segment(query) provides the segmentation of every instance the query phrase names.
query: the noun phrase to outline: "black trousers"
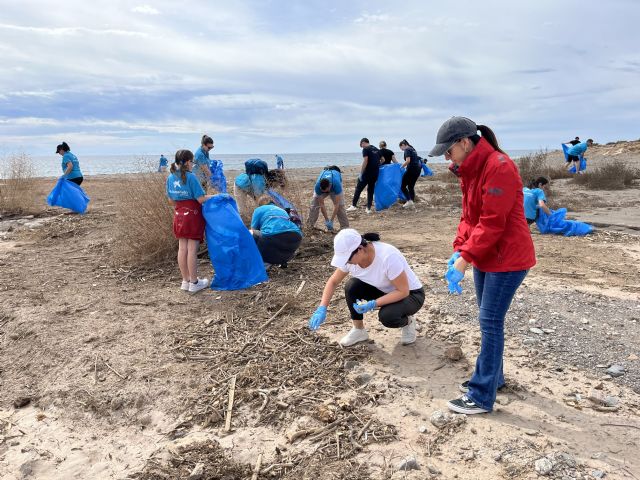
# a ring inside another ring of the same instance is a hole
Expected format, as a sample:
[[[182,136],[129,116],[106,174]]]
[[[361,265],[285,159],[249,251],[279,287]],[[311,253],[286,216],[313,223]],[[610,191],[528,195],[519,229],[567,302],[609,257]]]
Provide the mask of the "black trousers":
[[[83,177],[75,177],[77,178],[70,179],[68,180],[80,186],[83,181]]]
[[[392,328],[399,328],[408,325],[408,316],[414,314],[419,311],[423,304],[425,299],[424,288],[411,290],[409,296],[396,303],[386,305],[380,308],[378,315],[380,321],[385,327]],[[379,298],[386,294],[375,287],[356,278],[350,278],[345,286],[345,296],[352,320],[363,320],[363,315],[356,312],[352,304],[361,299],[370,300]]]
[[[260,230],[253,230],[253,236],[264,262],[271,264],[282,264],[287,262],[292,259],[301,243],[302,239],[301,235],[296,232],[285,232],[273,235],[266,236],[261,234]]]
[[[367,186],[367,208],[371,209],[373,203],[374,195],[374,190],[375,186],[378,176],[372,177],[364,176],[362,180],[358,180],[354,194],[352,205],[356,207],[361,193]]]
[[[402,192],[408,201],[409,200],[414,201],[415,197],[415,192],[414,188],[417,181],[420,176],[421,171],[421,167],[419,166],[409,166],[404,174],[402,178],[401,189]]]

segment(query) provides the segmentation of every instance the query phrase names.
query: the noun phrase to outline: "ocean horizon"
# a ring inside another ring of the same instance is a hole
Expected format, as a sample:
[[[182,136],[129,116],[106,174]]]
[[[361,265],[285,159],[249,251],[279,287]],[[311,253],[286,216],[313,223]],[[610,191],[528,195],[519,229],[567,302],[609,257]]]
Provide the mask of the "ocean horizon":
[[[83,175],[93,175],[137,173],[157,171],[160,155],[141,154],[119,155],[85,155],[75,152],[78,158]],[[297,153],[281,154],[286,169],[307,168],[321,168],[327,165],[337,165],[341,167],[355,166],[360,164],[362,158],[359,151],[346,153]],[[275,154],[214,154],[210,157],[223,161],[225,170],[240,170],[244,168],[244,161],[253,158],[259,158],[266,161],[270,168],[276,168]],[[61,172],[61,157],[55,154],[43,156],[30,156],[35,170],[35,175],[39,177],[59,176]],[[537,152],[540,149],[514,149],[505,151],[513,158]],[[438,157],[428,158],[426,151],[418,151],[419,156],[428,159],[430,164],[439,164],[446,163],[444,157]],[[400,162],[402,152],[398,151],[395,156]],[[165,154],[167,158],[172,162],[172,155]]]

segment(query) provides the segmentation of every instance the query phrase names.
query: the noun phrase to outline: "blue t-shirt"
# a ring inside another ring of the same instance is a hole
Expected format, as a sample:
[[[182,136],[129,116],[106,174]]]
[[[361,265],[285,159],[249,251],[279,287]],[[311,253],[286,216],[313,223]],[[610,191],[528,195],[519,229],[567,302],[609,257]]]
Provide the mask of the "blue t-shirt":
[[[79,162],[77,158],[73,153],[69,152],[65,152],[62,158],[61,166],[62,166],[63,175],[67,168],[67,165],[70,161],[72,164],[72,169],[69,174],[65,176],[68,180],[83,177],[82,173],[79,166]]]
[[[203,150],[202,145],[195,151],[194,158],[194,165],[192,171],[201,181],[207,180],[205,171],[201,168],[202,164],[209,168],[210,161],[209,157],[209,153]]]
[[[260,231],[263,236],[269,236],[287,232],[294,232],[302,234],[298,226],[291,221],[286,211],[272,204],[268,204],[259,207],[254,210],[251,223],[251,228]]]
[[[279,169],[283,169],[284,167],[284,162],[282,157],[278,155],[276,155],[277,168]]]
[[[586,151],[588,147],[587,142],[582,142],[569,148],[567,152],[568,155],[578,156],[583,155]]]
[[[525,187],[523,188],[524,200],[524,205],[525,215],[527,219],[535,219],[537,215],[537,210],[539,207],[539,201],[541,200],[546,201],[546,197],[542,189],[538,188],[532,189]]]
[[[316,195],[320,196],[326,193],[332,193],[337,195],[341,194],[343,190],[342,187],[341,173],[335,170],[324,170],[317,179],[314,190]],[[331,185],[329,192],[323,192],[320,187],[321,180],[325,178],[329,180]]]
[[[416,168],[421,166],[421,164],[416,151],[413,147],[408,146],[404,151],[404,158],[406,162],[407,158],[409,158],[410,159],[408,164],[407,167],[412,167]]]
[[[168,162],[167,158],[162,155],[160,158],[159,164],[161,167],[165,167],[168,166]]]
[[[166,182],[166,192],[168,197],[173,201],[196,200],[205,195],[205,193],[197,177],[191,172],[186,172],[186,183],[182,183],[180,170],[169,175]]]

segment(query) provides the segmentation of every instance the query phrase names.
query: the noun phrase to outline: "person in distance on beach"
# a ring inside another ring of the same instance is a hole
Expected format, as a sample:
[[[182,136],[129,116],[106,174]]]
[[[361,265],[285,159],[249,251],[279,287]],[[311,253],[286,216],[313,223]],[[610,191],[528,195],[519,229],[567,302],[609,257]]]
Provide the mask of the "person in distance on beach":
[[[325,221],[325,225],[330,232],[334,230],[333,222],[337,216],[341,228],[349,228],[349,222],[346,212],[342,184],[341,170],[336,165],[326,167],[322,171],[317,180],[315,186],[308,219],[308,225],[313,228],[321,211]],[[329,218],[325,205],[325,199],[330,196],[334,206],[331,218]]]
[[[56,153],[62,156],[62,160],[61,165],[63,173],[63,177],[70,181],[80,186],[83,181],[83,175],[80,169],[77,157],[70,151],[70,146],[65,141],[56,146]]]
[[[585,142],[581,142],[572,146],[567,152],[567,156],[568,170],[570,170],[574,165],[577,173],[582,173],[580,170],[580,156],[584,155],[588,148],[593,145],[593,139],[589,139]]]
[[[410,145],[406,138],[399,142],[399,146],[404,153],[404,162],[402,165],[406,170],[403,176],[401,186],[401,190],[407,200],[403,206],[405,208],[414,206],[415,194],[414,188],[417,181],[420,176],[422,169],[422,165],[420,160],[414,147]]]
[[[380,159],[379,150],[374,146],[370,145],[368,138],[362,138],[360,142],[360,146],[362,150],[363,161],[361,167],[361,171],[359,175],[351,206],[346,211],[353,211],[357,210],[357,204],[361,193],[367,186],[367,204],[366,213],[371,213],[371,209],[373,202],[375,185],[377,181],[379,173]]]
[[[279,154],[275,154],[276,162],[276,168],[279,169],[283,170],[284,168],[284,162],[283,158]]]
[[[523,188],[524,200],[524,207],[527,223],[530,225],[538,219],[540,208],[548,215],[552,214],[550,210],[547,206],[546,201],[545,190],[549,182],[547,178],[541,176],[531,181],[528,186]]]
[[[536,262],[532,238],[524,214],[523,185],[516,165],[500,148],[494,133],[488,126],[480,125],[465,117],[452,117],[441,126],[437,134],[436,144],[430,152],[430,156],[445,156],[451,163],[450,169],[459,177],[462,194],[462,214],[453,245],[454,252],[448,262],[446,276],[450,293],[459,294],[463,291],[459,284],[468,266],[472,264],[481,333],[481,345],[472,378],[459,386],[466,395],[448,402],[449,409],[464,414],[488,413],[493,409],[497,390],[504,385],[503,367],[504,321],[514,295],[530,269]]]
[[[177,260],[182,277],[181,290],[195,293],[207,287],[209,283],[208,278],[198,279],[197,274],[198,261],[197,256],[199,244],[203,241],[205,226],[201,205],[210,197],[206,195],[197,177],[192,172],[194,165],[194,154],[188,150],[178,150],[175,155],[175,161],[171,166],[166,182],[166,192],[170,202],[175,206],[173,226],[173,230],[179,244]]]
[[[302,241],[302,233],[299,227],[292,222],[287,212],[274,204],[270,196],[262,195],[258,200],[258,206],[253,213],[251,223],[251,232],[267,269],[271,264],[277,264],[286,269],[287,264],[294,256]]]
[[[205,193],[211,176],[209,152],[214,148],[214,143],[212,138],[205,134],[201,139],[201,146],[196,150],[195,154],[193,172],[198,179]]]
[[[393,151],[387,148],[387,143],[383,139],[379,144],[380,164],[382,165],[394,163],[397,163],[397,160]]]
[[[166,172],[168,167],[168,160],[162,153],[161,156],[159,160],[158,172]]]
[[[425,294],[421,281],[411,269],[402,253],[392,245],[380,241],[380,236],[376,233],[367,233],[362,235],[353,229],[343,229],[334,237],[334,255],[330,264],[337,268],[325,284],[320,304],[309,321],[309,329],[316,330],[325,321],[328,306],[337,287],[347,276],[351,275],[344,288],[346,300],[354,327],[340,341],[341,345],[347,347],[369,340],[368,333],[364,326],[363,314],[379,308],[378,319],[386,328],[401,328],[401,343],[406,346],[416,341],[416,328],[414,315],[419,311],[425,301]]]

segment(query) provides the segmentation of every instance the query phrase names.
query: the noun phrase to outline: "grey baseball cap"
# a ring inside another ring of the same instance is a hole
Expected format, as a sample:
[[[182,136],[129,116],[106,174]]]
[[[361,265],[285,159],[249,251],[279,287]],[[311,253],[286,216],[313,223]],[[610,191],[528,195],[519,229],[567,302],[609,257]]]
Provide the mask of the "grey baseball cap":
[[[447,150],[458,140],[472,136],[477,133],[477,125],[471,120],[465,117],[458,116],[454,116],[443,123],[437,133],[436,144],[431,150],[428,155],[431,157],[440,156],[444,155]]]

